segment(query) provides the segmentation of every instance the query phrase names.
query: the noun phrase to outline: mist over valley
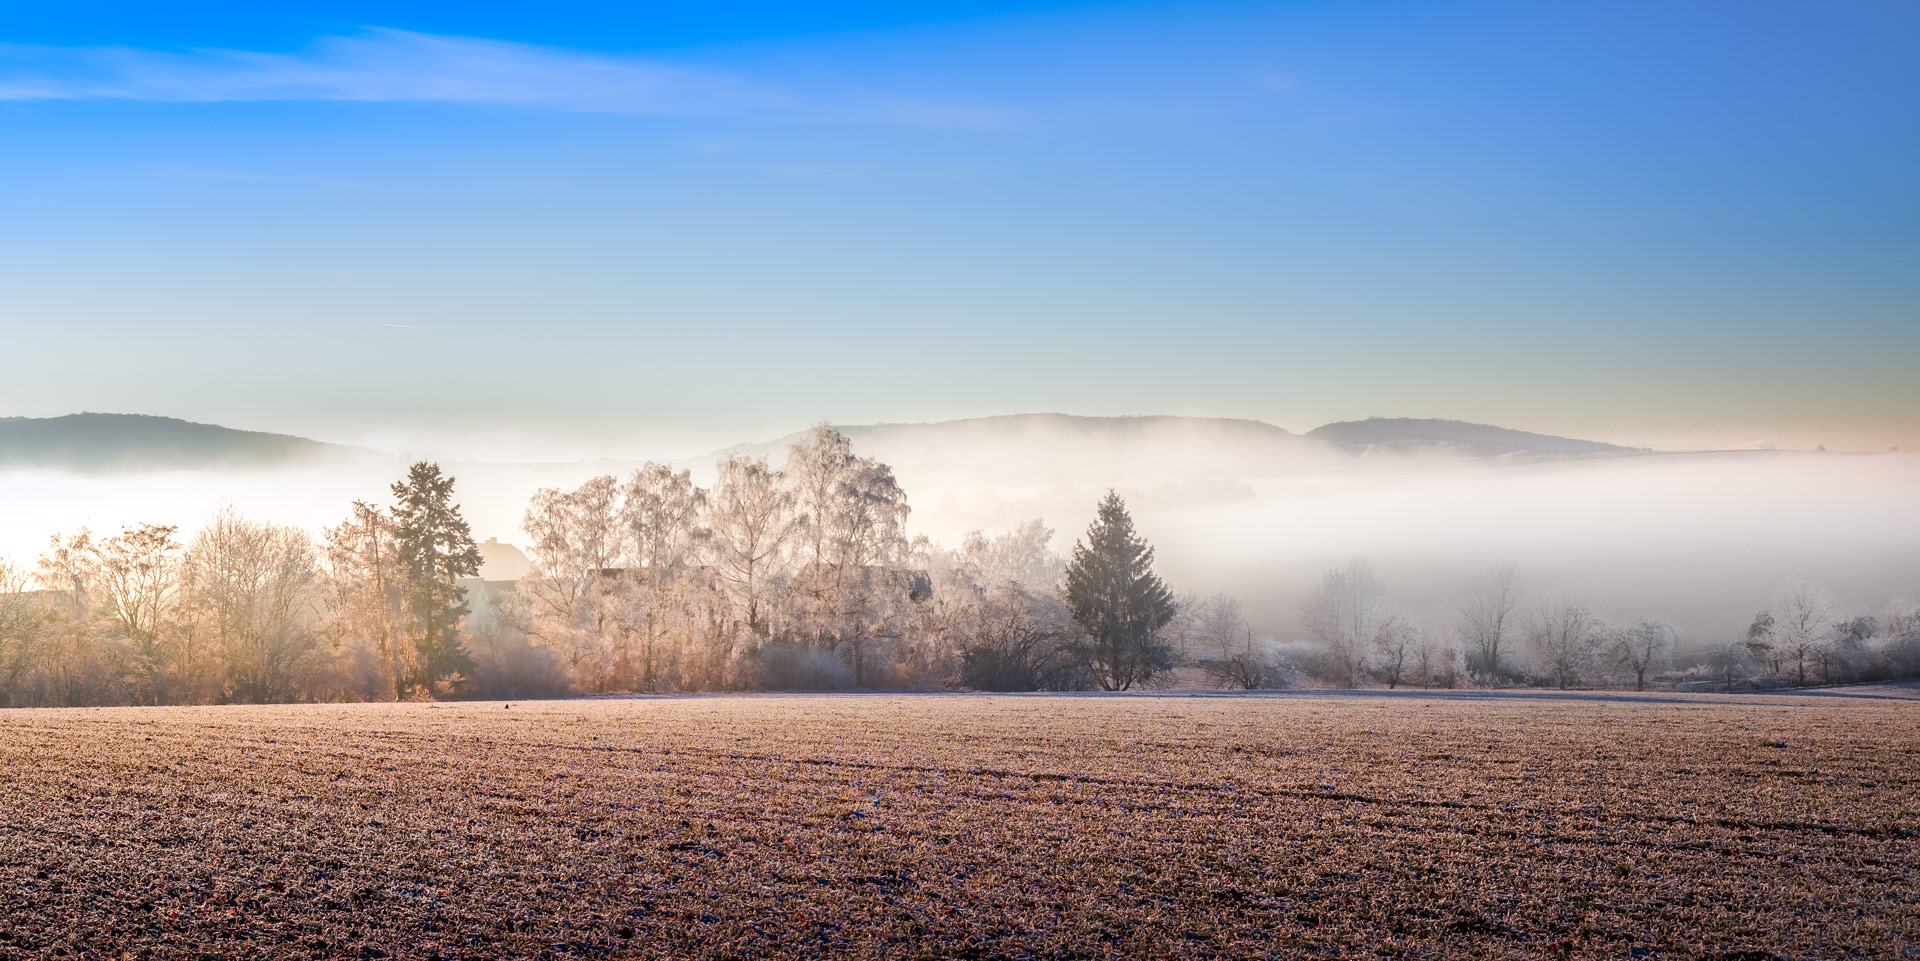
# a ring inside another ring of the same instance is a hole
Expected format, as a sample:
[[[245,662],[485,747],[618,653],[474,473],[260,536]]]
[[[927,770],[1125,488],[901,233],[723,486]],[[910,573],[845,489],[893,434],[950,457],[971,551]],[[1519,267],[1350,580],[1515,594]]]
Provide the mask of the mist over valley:
[[[1449,421],[1379,418],[1294,432],[1253,420],[1194,417],[1086,417],[1038,413],[929,423],[845,426],[855,452],[891,466],[912,507],[907,529],[952,547],[971,531],[1004,532],[1037,518],[1053,529],[1052,550],[1065,553],[1092,519],[1094,502],[1110,487],[1124,496],[1170,584],[1184,592],[1236,595],[1254,629],[1284,640],[1300,633],[1299,606],[1324,571],[1359,556],[1371,562],[1395,605],[1436,628],[1450,628],[1461,596],[1492,564],[1515,563],[1530,598],[1576,595],[1613,617],[1660,617],[1695,640],[1740,631],[1782,582],[1803,577],[1825,584],[1842,607],[1872,610],[1919,590],[1920,457],[1907,453],[1761,450],[1662,452]],[[74,418],[0,419],[0,496],[33,508],[0,515],[0,555],[31,563],[53,534],[86,526],[103,536],[137,523],[170,524],[189,532],[223,507],[315,533],[341,520],[352,500],[381,501],[410,458],[378,451],[151,417],[82,414]],[[628,475],[643,459],[570,462],[443,461],[476,537],[524,547],[523,516],[536,489],[574,487],[596,474]],[[722,456],[765,457],[778,467],[798,433],[689,457],[658,457],[708,485]]]

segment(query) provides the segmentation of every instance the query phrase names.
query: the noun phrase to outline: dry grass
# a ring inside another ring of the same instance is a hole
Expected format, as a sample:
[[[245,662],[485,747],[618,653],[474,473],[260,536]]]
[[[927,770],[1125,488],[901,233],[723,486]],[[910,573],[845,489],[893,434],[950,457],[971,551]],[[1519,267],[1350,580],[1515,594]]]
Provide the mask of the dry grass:
[[[0,712],[0,956],[500,957],[537,955],[888,956],[1913,957],[1920,952],[1920,704],[1910,691],[1878,690],[1880,696],[1445,700],[1409,698],[771,697],[570,702],[30,711]]]

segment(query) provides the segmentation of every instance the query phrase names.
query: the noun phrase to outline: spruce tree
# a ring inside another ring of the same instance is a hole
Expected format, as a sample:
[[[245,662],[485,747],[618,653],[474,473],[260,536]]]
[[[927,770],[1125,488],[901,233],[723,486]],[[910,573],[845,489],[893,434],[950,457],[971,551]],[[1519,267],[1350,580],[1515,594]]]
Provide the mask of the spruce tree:
[[[417,657],[415,677],[396,679],[396,693],[404,697],[406,687],[416,683],[431,688],[436,682],[469,666],[459,635],[459,622],[468,612],[465,589],[456,585],[457,578],[478,575],[482,557],[458,506],[451,501],[455,478],[442,475],[436,463],[422,461],[413,464],[406,479],[391,485],[396,501],[392,516],[395,544],[405,579],[403,595],[416,632]]]
[[[1154,550],[1139,536],[1121,498],[1111,489],[1098,505],[1097,517],[1082,543],[1077,542],[1066,575],[1064,601],[1091,641],[1086,651],[1087,667],[1105,690],[1127,690],[1170,666],[1171,650],[1158,634],[1172,619],[1177,609],[1169,589],[1152,570]]]

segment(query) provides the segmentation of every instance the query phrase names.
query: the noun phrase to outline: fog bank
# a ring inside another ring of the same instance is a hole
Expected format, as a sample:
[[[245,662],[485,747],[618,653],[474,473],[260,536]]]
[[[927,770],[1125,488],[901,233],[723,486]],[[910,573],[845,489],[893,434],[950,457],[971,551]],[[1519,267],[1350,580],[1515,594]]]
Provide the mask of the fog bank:
[[[1744,452],[1587,458],[1333,457],[1312,449],[1290,457],[1187,437],[1179,447],[1123,456],[1001,437],[992,446],[921,451],[903,442],[856,444],[856,450],[892,463],[913,504],[912,530],[953,545],[970,529],[1002,530],[1039,516],[1057,531],[1054,547],[1065,552],[1091,519],[1096,496],[1109,485],[1126,496],[1141,530],[1158,548],[1159,569],[1176,589],[1237,594],[1256,628],[1293,636],[1298,603],[1326,568],[1358,555],[1370,558],[1397,606],[1437,627],[1450,625],[1470,582],[1497,561],[1518,563],[1526,590],[1536,600],[1576,593],[1608,617],[1663,617],[1693,637],[1742,629],[1779,582],[1802,575],[1829,586],[1842,608],[1872,612],[1892,598],[1920,592],[1920,455]],[[384,503],[403,462],[359,461],[260,471],[175,471],[103,476],[37,472],[0,473],[0,496],[16,508],[0,513],[0,555],[31,564],[51,533],[86,526],[108,534],[135,522],[178,524],[186,534],[227,503],[252,517],[319,530],[342,519],[354,498]],[[634,463],[530,464],[448,463],[476,537],[521,543],[520,521],[529,497],[540,486],[573,486],[596,473],[629,471]],[[711,482],[711,458],[690,463],[697,483]]]

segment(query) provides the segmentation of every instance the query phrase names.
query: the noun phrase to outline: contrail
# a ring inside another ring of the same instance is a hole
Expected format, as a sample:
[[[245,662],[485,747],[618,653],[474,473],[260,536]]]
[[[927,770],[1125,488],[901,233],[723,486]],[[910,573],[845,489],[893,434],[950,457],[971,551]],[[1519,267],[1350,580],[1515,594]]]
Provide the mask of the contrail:
[[[424,330],[429,328],[423,326],[417,325],[386,323],[380,323],[379,325],[384,327],[402,329]]]

